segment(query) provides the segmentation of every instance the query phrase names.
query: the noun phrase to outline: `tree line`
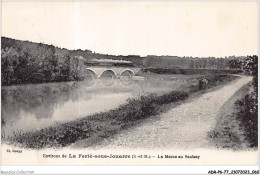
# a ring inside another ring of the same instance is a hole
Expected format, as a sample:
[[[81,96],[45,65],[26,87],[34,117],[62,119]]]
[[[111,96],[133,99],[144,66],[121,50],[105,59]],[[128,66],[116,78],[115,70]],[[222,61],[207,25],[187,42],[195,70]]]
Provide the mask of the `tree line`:
[[[149,55],[146,57],[141,57],[137,55],[120,56],[100,54],[87,50],[71,50],[63,49],[50,45],[25,41],[16,40],[4,37],[2,37],[1,60],[1,79],[2,85],[24,84],[33,83],[59,82],[64,81],[76,81],[84,79],[84,63],[91,59],[104,59],[125,60],[133,62],[134,66],[146,68],[161,68],[172,69],[176,68],[187,69],[243,69],[243,63],[246,57],[235,57],[235,56],[223,58],[208,57],[208,58],[187,57],[167,56],[157,56]]]

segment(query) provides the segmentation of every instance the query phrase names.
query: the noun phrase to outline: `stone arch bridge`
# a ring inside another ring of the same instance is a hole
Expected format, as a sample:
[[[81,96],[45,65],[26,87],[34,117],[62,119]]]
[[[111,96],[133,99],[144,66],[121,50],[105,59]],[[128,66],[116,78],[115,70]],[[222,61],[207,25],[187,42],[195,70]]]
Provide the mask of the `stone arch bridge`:
[[[103,76],[102,75],[106,73],[110,73],[113,77],[113,78],[118,77],[124,75],[128,75],[132,76],[137,74],[136,73],[140,70],[141,70],[141,68],[129,67],[96,67],[92,66],[90,67],[86,67],[86,71],[90,71],[92,74],[93,75],[97,77],[95,78],[99,78]]]

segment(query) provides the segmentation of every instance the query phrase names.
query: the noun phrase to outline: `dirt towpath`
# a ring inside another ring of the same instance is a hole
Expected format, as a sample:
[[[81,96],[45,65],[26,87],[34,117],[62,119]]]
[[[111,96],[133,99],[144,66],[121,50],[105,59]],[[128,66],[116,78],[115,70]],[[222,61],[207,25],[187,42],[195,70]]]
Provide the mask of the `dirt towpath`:
[[[209,148],[210,145],[207,139],[207,133],[214,125],[215,119],[220,108],[234,93],[251,80],[251,77],[241,77],[236,81],[221,88],[205,94],[188,102],[171,109],[167,112],[162,114],[156,119],[149,119],[145,122],[137,126],[122,132],[103,142],[95,148],[118,149],[124,148],[133,149],[157,149],[164,148],[162,149],[177,148],[185,149],[198,148]]]

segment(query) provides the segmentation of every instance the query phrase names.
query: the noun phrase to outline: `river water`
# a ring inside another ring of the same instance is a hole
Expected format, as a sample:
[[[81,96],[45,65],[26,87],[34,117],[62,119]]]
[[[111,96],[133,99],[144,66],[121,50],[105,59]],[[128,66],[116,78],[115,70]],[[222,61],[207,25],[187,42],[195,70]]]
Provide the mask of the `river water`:
[[[121,104],[125,103],[127,99],[136,96],[143,94],[155,92],[156,93],[162,93],[178,89],[182,83],[169,79],[168,80],[160,78],[146,78],[139,80],[134,80],[133,78],[119,79],[110,79],[105,78],[101,79],[86,80],[81,82],[72,82],[50,83],[40,84],[18,85],[2,87],[1,108],[2,124],[2,135],[8,136],[13,134],[15,132],[33,130],[38,129],[59,123],[76,119],[100,112],[104,112],[117,107]]]

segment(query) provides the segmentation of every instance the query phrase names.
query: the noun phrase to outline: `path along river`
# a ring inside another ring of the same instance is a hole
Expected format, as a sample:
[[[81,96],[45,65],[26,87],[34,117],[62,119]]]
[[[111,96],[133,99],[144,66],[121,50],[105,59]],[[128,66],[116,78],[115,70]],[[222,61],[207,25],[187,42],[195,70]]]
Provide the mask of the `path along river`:
[[[201,148],[210,147],[207,139],[207,133],[214,125],[215,119],[220,108],[234,93],[251,80],[251,77],[242,77],[236,81],[221,88],[205,94],[197,98],[192,99],[188,102],[171,109],[167,112],[162,114],[155,119],[151,118],[146,121],[142,124],[134,128],[132,128],[114,136],[114,137],[101,143],[97,148],[103,147],[107,149],[118,149],[122,148],[135,149],[162,149],[181,148],[179,149]]]

